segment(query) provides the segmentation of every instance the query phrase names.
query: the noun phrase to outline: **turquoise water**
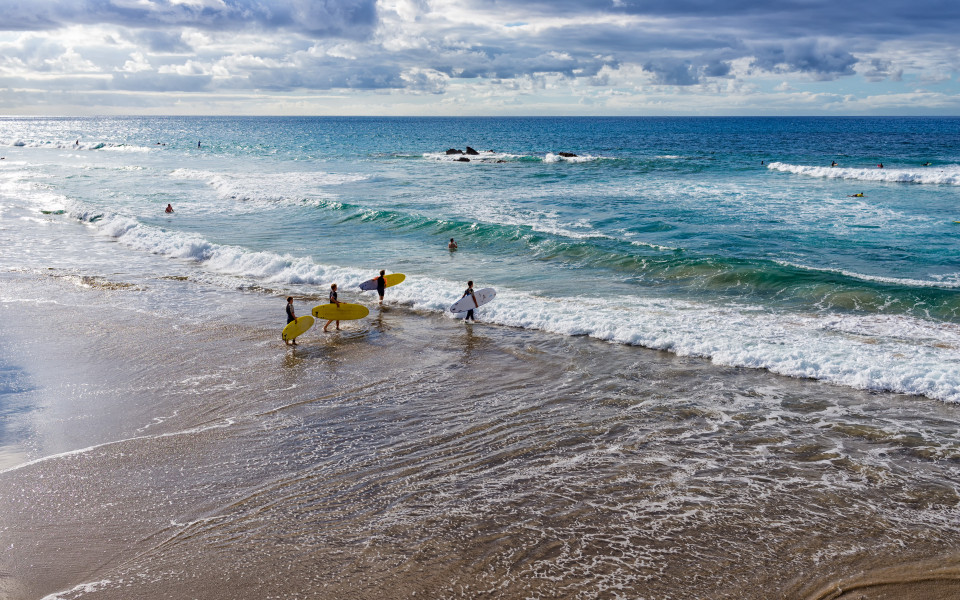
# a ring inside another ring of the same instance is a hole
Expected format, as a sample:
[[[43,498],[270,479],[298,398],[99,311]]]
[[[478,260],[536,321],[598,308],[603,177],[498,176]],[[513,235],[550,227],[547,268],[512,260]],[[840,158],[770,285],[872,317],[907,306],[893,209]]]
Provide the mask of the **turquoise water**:
[[[0,214],[8,225],[0,237],[5,268],[100,278],[132,285],[171,275],[197,284],[171,288],[161,307],[200,319],[224,316],[223,303],[245,319],[283,322],[282,301],[274,316],[229,295],[239,289],[256,294],[320,297],[336,281],[349,301],[374,302],[355,287],[380,269],[408,274],[407,282],[388,291],[388,302],[441,313],[461,294],[467,279],[498,290],[497,300],[480,310],[480,320],[567,335],[579,335],[709,358],[719,364],[756,368],[864,389],[902,392],[960,402],[960,242],[960,119],[878,118],[517,118],[513,119],[335,118],[0,119]],[[481,152],[464,163],[444,151],[469,146]],[[71,236],[68,256],[43,240],[52,236]],[[453,254],[445,248],[451,236],[460,246]],[[171,217],[162,211],[168,202],[177,210]]]

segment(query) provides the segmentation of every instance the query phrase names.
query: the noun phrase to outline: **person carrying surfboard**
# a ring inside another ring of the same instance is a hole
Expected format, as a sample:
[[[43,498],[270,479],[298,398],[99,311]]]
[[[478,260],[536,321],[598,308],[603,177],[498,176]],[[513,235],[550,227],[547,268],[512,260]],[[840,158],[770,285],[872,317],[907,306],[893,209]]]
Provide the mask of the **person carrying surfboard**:
[[[385,270],[381,270],[378,277],[375,279],[376,285],[376,289],[379,296],[379,304],[383,304],[385,288],[386,287]]]
[[[286,310],[287,318],[287,324],[294,322],[297,320],[295,313],[293,302],[293,297],[288,297],[287,300]],[[297,345],[295,338],[287,341],[287,345]]]
[[[473,288],[473,284],[472,280],[468,282],[468,287],[465,291],[462,297],[471,296],[476,309],[479,305],[475,297]],[[474,308],[467,311],[464,321],[470,320],[476,322],[474,312]]]
[[[339,307],[341,303],[338,300],[337,288],[337,284],[335,283],[331,285],[331,290],[329,294],[329,303],[335,304]],[[328,320],[324,326],[322,331],[327,332],[327,328],[334,320]],[[336,329],[340,331],[340,322],[338,319],[336,322]]]

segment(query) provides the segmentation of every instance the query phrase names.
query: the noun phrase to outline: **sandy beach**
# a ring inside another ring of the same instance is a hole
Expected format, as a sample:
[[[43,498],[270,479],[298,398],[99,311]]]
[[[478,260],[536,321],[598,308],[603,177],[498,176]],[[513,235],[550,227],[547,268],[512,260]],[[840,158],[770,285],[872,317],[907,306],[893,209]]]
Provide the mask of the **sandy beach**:
[[[278,330],[243,318],[198,324],[138,310],[139,289],[104,284],[88,286],[45,275],[6,272],[0,279],[0,296],[24,300],[0,303],[1,347],[19,374],[3,396],[3,469],[0,473],[0,596],[14,600],[45,598],[759,598],[960,598],[957,472],[956,411],[934,400],[863,392],[599,341],[453,320],[391,305],[337,334],[306,333],[297,349],[284,347]],[[892,420],[915,434],[887,435],[883,423]],[[283,298],[263,297],[262,303],[282,315]]]

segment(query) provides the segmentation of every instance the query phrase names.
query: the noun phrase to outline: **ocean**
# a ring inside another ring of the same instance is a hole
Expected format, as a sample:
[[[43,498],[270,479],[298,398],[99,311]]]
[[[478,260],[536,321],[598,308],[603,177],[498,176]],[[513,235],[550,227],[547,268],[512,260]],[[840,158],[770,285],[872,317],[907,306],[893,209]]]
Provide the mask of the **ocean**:
[[[0,118],[0,416],[0,542],[36,548],[31,562],[0,563],[0,590],[13,598],[120,598],[131,585],[145,598],[171,591],[232,598],[241,590],[286,597],[366,597],[761,598],[775,584],[781,597],[834,597],[833,588],[874,589],[881,580],[922,596],[928,585],[957,582],[960,449],[960,118]],[[294,296],[298,316],[324,301],[333,282],[342,300],[369,305],[372,315],[330,335],[312,328],[293,349],[280,342],[286,296]],[[470,281],[498,292],[469,325],[447,310]],[[34,566],[54,556],[58,537],[29,532],[72,526],[68,565],[55,577]],[[408,277],[386,292],[385,308],[357,286],[383,269]],[[50,497],[90,493],[90,499],[66,510]]]

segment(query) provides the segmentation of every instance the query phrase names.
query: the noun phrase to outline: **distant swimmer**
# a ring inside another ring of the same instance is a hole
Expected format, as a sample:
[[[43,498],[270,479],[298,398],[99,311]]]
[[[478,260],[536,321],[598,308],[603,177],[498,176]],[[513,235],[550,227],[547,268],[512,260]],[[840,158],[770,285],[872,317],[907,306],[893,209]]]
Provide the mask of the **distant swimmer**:
[[[335,304],[339,307],[341,304],[338,300],[337,288],[337,284],[331,284],[331,290],[329,294],[329,303]],[[326,332],[328,331],[327,327],[334,321],[332,320],[328,320],[323,327],[323,331]],[[338,319],[336,322],[336,329],[340,331],[340,323]]]
[[[198,139],[197,149],[201,148],[201,143]]]
[[[864,195],[862,192],[856,194],[848,195],[848,197],[864,197]]]
[[[923,166],[930,166],[933,164],[930,162],[926,162],[921,165]]]
[[[883,169],[884,167],[885,166],[881,163],[880,162],[877,166],[877,168]]]
[[[473,285],[473,281],[468,281],[468,287],[463,294],[462,298],[468,296],[468,295],[472,297],[474,303],[476,309],[479,305],[474,294]],[[464,320],[466,321],[469,320],[476,321],[474,313],[474,309],[468,310]]]
[[[832,161],[831,167],[835,167],[837,166],[837,162],[836,161]]]
[[[287,300],[286,310],[287,318],[287,324],[297,321],[297,318],[295,314],[293,302],[293,297],[288,297]],[[286,342],[287,345],[297,345],[295,338]]]
[[[458,247],[457,243],[453,240],[455,239],[451,237],[448,245],[448,249],[452,251],[452,250],[456,250]]]
[[[171,204],[168,203],[167,208],[166,206],[165,213],[171,214],[169,213],[174,213],[174,209],[173,209]]]

